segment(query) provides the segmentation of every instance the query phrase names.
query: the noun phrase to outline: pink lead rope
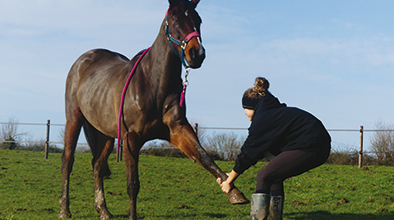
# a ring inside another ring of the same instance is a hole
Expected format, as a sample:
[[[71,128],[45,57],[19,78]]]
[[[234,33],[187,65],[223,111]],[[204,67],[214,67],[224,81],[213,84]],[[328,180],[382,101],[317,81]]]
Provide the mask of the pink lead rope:
[[[121,128],[121,124],[123,112],[123,108],[125,95],[127,88],[132,76],[136,69],[136,68],[141,60],[148,51],[151,48],[149,47],[142,53],[132,69],[128,78],[125,84],[125,86],[122,93],[120,106],[118,124],[118,137],[117,148],[117,152],[119,155],[120,144]],[[119,161],[119,157],[118,156],[117,161]]]
[[[189,83],[187,79],[189,72],[189,68],[186,68],[185,66],[185,77],[183,81],[183,89],[181,93],[180,102],[180,107],[183,107],[184,105],[185,95],[186,91],[186,87],[187,87]]]
[[[180,103],[180,107],[183,107],[183,104],[185,99],[186,85],[187,84],[184,84],[182,94],[181,92]]]

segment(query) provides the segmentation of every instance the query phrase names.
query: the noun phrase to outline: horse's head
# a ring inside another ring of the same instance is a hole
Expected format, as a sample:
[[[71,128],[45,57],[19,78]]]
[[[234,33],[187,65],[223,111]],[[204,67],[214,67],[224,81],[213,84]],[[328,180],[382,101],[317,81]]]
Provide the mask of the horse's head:
[[[195,9],[199,1],[200,0],[169,0],[170,6],[166,14],[166,32],[170,45],[173,50],[180,58],[184,66],[186,66],[184,59],[191,68],[197,68],[201,67],[202,63],[205,58],[205,50],[202,44],[200,33],[200,26],[202,21]]]

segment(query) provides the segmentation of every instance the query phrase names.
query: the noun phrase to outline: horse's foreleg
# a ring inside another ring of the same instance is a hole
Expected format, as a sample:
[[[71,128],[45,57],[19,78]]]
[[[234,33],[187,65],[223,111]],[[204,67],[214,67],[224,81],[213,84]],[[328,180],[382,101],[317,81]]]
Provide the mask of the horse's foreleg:
[[[202,148],[195,133],[189,124],[186,125],[179,125],[178,129],[174,132],[171,132],[170,140],[172,144],[179,147],[187,156],[191,158],[197,162],[205,169],[209,172],[216,178],[220,178],[225,181],[228,177],[216,164],[206,151]],[[228,199],[231,204],[243,204],[249,202],[245,197],[241,191],[240,191],[235,187],[230,191],[229,195],[229,199]]]
[[[142,145],[138,139],[137,135],[134,133],[128,133],[125,141],[126,145],[123,150],[124,154],[125,162],[127,177],[127,190],[129,197],[130,204],[129,211],[129,220],[137,220],[137,211],[136,213],[137,198],[140,188],[140,184],[138,170],[139,152]]]
[[[72,171],[74,160],[74,155],[77,142],[83,121],[83,116],[79,109],[76,109],[73,113],[71,119],[68,119],[66,123],[64,135],[64,150],[62,156],[62,169],[61,167],[62,175],[62,194],[59,203],[61,210],[58,216],[60,218],[70,218],[71,216],[69,206],[70,202],[69,197],[69,184],[70,174]]]
[[[113,149],[114,138],[103,137],[101,134],[98,140],[97,146],[99,150],[93,161],[94,170],[95,192],[95,207],[96,211],[100,214],[100,219],[107,219],[112,217],[112,214],[108,210],[106,204],[104,193],[104,182],[103,180],[105,176],[109,176],[110,172],[107,161],[110,154]]]

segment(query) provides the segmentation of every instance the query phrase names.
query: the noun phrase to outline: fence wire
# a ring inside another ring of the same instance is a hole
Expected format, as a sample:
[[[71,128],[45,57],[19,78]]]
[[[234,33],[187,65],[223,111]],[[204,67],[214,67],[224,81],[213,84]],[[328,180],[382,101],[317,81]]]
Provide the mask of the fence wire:
[[[358,129],[327,129],[327,131],[332,132],[358,132],[362,133],[367,132],[394,132],[394,129],[365,129],[362,128]],[[65,127],[65,124],[51,123],[48,119],[48,123],[28,123],[4,122],[0,122],[0,125],[12,125],[33,126],[46,126],[49,130],[51,126]],[[200,126],[196,123],[194,126],[195,131],[202,130],[228,130],[233,131],[242,130],[246,131],[249,128],[231,127],[218,127]],[[43,144],[45,143],[53,145],[62,145],[65,143],[59,141],[55,142],[56,141],[50,141],[48,137],[48,139],[44,141],[10,141],[0,140],[0,144],[3,143],[17,143],[19,144],[24,143]],[[375,154],[378,152],[368,151],[359,151],[355,150],[353,151],[332,151],[334,152],[338,152],[350,154],[356,153],[365,154]],[[88,146],[88,143],[78,143],[78,146]],[[378,153],[387,153],[394,154],[394,152],[390,151],[380,152]]]

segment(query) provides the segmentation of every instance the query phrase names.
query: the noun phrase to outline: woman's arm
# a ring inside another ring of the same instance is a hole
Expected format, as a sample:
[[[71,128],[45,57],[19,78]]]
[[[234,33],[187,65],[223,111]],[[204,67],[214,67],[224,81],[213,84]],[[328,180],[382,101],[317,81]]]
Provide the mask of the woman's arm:
[[[223,192],[227,194],[231,191],[230,190],[234,187],[234,182],[238,177],[241,174],[236,173],[233,169],[228,175],[228,177],[226,181],[222,182],[221,178],[219,178],[218,177],[217,182],[221,187]]]

